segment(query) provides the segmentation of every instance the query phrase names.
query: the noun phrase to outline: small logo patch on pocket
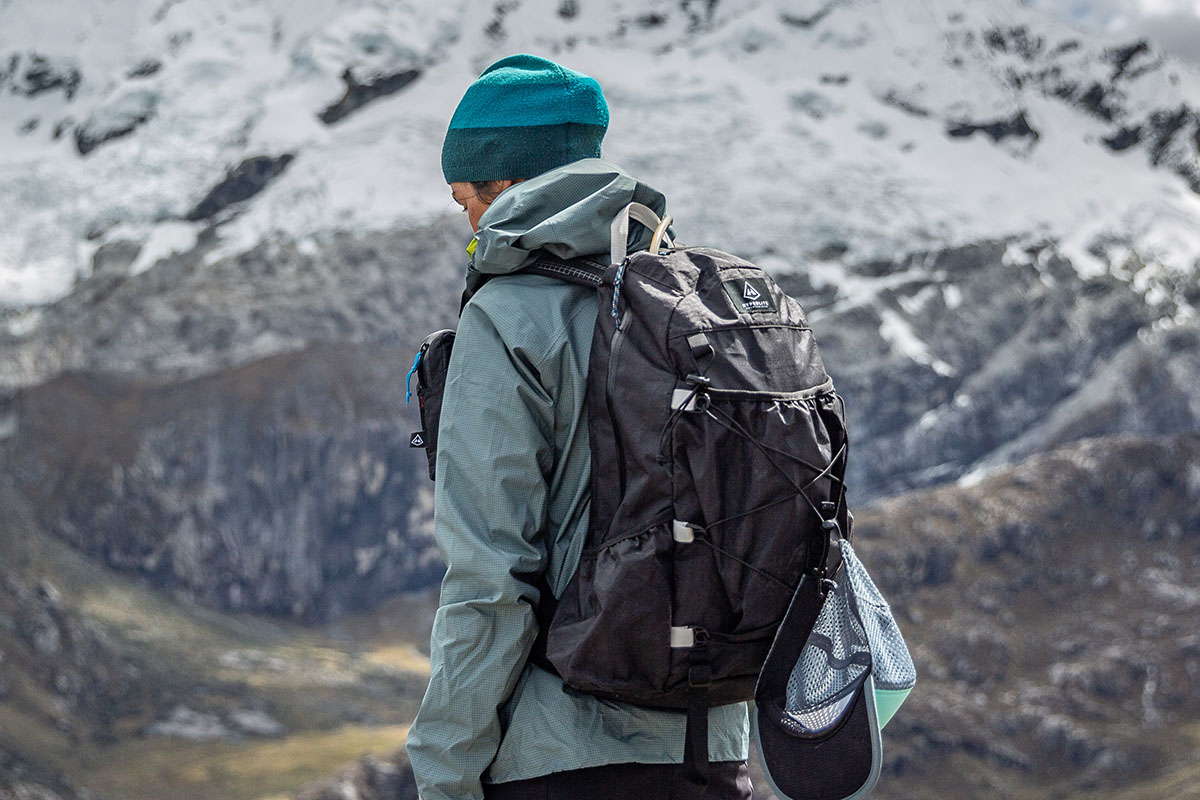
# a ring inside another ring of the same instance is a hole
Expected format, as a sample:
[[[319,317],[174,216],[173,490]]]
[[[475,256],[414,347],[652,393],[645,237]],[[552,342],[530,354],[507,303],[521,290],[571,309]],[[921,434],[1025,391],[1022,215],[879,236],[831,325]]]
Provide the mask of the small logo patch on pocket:
[[[738,278],[722,282],[726,293],[741,313],[755,313],[774,312],[778,309],[771,297],[765,280],[758,278],[750,278],[746,279]]]

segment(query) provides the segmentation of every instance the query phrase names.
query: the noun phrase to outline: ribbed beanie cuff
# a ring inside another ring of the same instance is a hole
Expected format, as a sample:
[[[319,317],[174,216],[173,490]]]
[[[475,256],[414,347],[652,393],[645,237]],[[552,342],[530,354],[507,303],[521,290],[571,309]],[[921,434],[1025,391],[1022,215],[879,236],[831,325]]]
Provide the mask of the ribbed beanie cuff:
[[[453,116],[443,145],[442,166],[446,182],[499,180],[529,178],[580,159],[601,157],[601,143],[609,122],[608,109],[598,82],[590,77],[565,68],[549,60],[529,55],[515,55],[494,63],[468,88]]]

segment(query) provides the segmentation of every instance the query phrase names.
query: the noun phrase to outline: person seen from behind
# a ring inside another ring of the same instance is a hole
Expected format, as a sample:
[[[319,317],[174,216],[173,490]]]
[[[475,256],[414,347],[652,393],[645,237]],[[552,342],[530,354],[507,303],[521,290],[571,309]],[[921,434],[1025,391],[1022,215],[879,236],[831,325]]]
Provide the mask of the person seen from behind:
[[[441,153],[444,176],[476,235],[470,244],[464,300],[444,393],[438,440],[434,533],[447,565],[431,640],[431,679],[406,745],[423,800],[558,798],[712,798],[749,800],[752,793],[746,767],[750,723],[745,702],[715,707],[709,711],[709,780],[705,788],[684,779],[685,712],[627,705],[565,688],[561,679],[529,659],[539,629],[535,613],[547,590],[560,596],[577,568],[589,525],[591,467],[585,404],[588,357],[598,306],[594,289],[519,271],[544,251],[563,259],[594,256],[607,263],[612,219],[632,201],[665,215],[663,194],[599,157],[610,113],[595,79],[531,54],[498,60],[468,87],[451,120]],[[629,251],[648,248],[650,231],[631,231]]]

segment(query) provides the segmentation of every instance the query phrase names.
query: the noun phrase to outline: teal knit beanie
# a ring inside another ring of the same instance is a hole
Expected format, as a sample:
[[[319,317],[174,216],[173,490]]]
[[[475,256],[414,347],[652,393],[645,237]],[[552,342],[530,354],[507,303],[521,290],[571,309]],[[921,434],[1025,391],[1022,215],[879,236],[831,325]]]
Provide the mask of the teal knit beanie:
[[[598,158],[610,117],[600,86],[594,79],[537,56],[523,54],[506,57],[487,68],[467,90],[453,116],[443,144],[442,167],[446,182],[529,179],[546,171],[585,158]]]

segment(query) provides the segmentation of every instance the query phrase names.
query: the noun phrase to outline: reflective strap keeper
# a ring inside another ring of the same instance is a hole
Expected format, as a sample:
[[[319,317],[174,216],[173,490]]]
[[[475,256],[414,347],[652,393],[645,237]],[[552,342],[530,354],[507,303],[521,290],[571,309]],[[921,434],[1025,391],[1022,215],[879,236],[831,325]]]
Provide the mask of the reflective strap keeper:
[[[696,400],[699,394],[694,388],[678,388],[673,391],[671,405],[673,410],[691,411],[695,409],[696,405]]]
[[[695,632],[692,627],[682,626],[671,626],[670,631],[670,648],[690,648],[694,646],[695,642]]]
[[[693,528],[689,523],[679,520],[674,520],[672,527],[673,538],[675,542],[686,543],[691,543],[695,541],[695,532]]]

